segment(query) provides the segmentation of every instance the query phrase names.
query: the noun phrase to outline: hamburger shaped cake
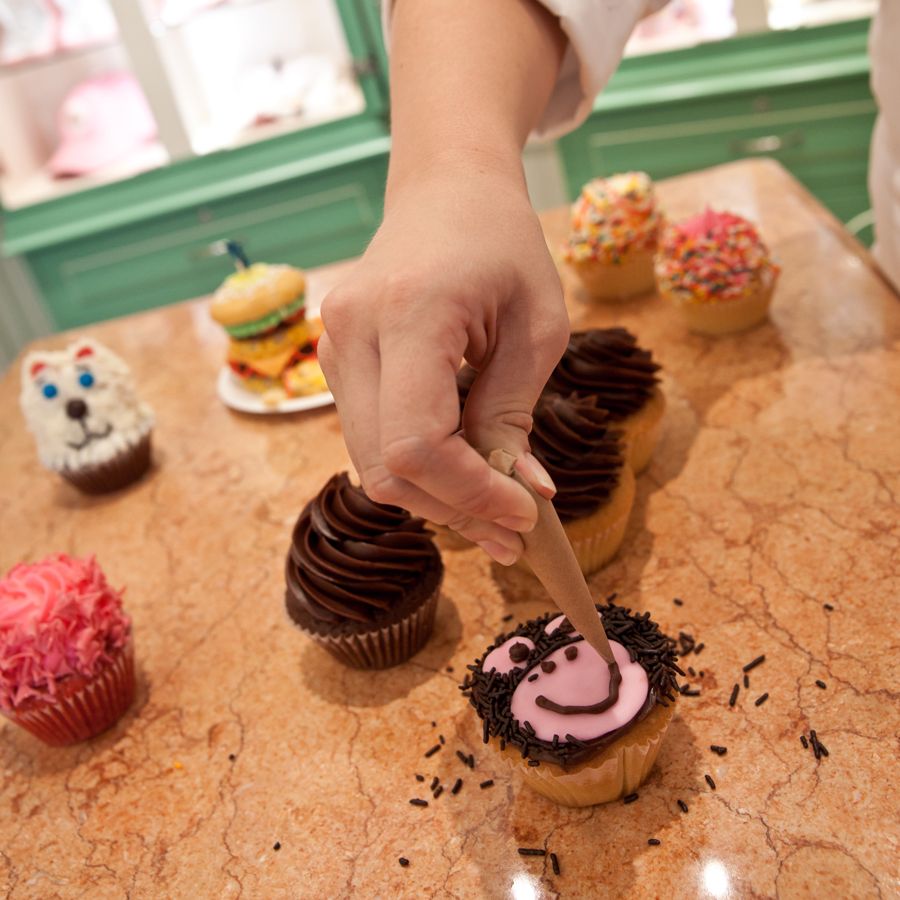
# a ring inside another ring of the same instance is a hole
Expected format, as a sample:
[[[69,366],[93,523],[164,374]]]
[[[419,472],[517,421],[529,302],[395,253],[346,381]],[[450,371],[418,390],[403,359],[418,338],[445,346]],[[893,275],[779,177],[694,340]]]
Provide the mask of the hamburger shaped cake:
[[[665,398],[659,386],[659,365],[653,361],[651,352],[640,347],[634,335],[622,327],[573,332],[566,350],[550,377],[545,391],[568,395],[575,392],[596,397],[598,406],[607,411],[613,424],[626,435],[628,461],[635,473],[642,471],[648,464],[657,441],[665,408]]]
[[[687,327],[694,332],[716,335],[745,330],[765,320],[780,270],[753,224],[738,215],[708,209],[704,212],[667,228],[661,242],[656,260],[656,276],[660,294],[675,305]]]
[[[257,263],[240,269],[228,277],[214,295],[210,309],[211,317],[224,327],[229,336],[227,362],[231,371],[244,389],[264,395],[264,399],[274,403],[284,398],[317,394],[328,390],[317,359],[316,347],[321,330],[321,322],[307,320],[305,312],[305,277],[303,272],[290,266]]]
[[[557,489],[552,501],[583,573],[587,575],[597,570],[613,557],[621,544],[635,496],[635,477],[626,459],[625,435],[618,428],[607,411],[600,409],[597,396],[574,393],[567,396],[545,392],[535,408],[530,441],[533,453],[551,477]]]
[[[497,639],[470,669],[461,688],[482,721],[483,741],[494,747],[530,787],[554,801],[567,806],[586,806],[610,801],[633,792],[647,776],[659,752],[663,736],[673,716],[677,693],[675,645],[646,614],[639,615],[612,603],[597,606],[616,664],[608,665],[572,627],[565,615],[550,613],[523,624]]]
[[[422,519],[415,518],[400,508],[376,503],[350,481],[346,472],[333,476],[315,498],[308,503],[296,522],[286,563],[286,611],[293,624],[344,664],[361,669],[381,669],[401,663],[422,649],[432,631],[443,574],[442,558]]]

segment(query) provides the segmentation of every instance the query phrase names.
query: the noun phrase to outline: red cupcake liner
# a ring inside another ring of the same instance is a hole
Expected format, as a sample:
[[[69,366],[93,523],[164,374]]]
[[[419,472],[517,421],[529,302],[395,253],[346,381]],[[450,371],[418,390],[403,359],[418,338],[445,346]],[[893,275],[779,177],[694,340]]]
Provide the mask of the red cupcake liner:
[[[132,704],[135,692],[133,641],[131,638],[95,676],[72,675],[61,682],[54,698],[32,697],[14,709],[1,711],[6,717],[50,746],[66,746],[89,739],[107,730],[117,722]]]

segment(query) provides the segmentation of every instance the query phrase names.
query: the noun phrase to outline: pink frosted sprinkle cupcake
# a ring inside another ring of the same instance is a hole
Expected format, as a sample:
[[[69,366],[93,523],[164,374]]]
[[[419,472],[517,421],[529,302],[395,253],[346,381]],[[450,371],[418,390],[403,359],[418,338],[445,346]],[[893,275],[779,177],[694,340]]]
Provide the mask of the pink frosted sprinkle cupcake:
[[[0,712],[51,746],[62,746],[89,739],[111,727],[132,704],[135,687],[131,622],[122,609],[121,592],[111,588],[94,558],[80,560],[56,553],[37,563],[16,565],[0,583]]]

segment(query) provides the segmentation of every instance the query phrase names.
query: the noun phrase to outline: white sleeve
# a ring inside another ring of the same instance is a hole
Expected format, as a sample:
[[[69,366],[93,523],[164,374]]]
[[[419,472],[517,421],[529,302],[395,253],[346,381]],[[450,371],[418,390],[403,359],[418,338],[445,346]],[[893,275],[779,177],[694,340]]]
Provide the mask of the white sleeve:
[[[569,41],[553,93],[535,132],[539,136],[554,137],[571,130],[587,118],[592,108],[594,99],[610,78],[620,62],[625,45],[634,27],[640,19],[662,8],[669,0],[537,0],[560,20],[560,24]],[[382,0],[383,31],[386,45],[389,38],[392,0]]]

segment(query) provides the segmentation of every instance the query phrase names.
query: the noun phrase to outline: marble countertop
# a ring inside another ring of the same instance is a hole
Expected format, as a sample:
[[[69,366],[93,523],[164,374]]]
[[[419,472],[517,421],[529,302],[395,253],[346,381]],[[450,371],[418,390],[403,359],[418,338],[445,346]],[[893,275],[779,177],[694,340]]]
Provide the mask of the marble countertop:
[[[504,626],[503,617],[527,618],[548,606],[535,584],[497,568],[480,551],[447,549],[445,582],[434,638],[409,664],[376,674],[348,670],[306,641],[283,614],[283,560],[294,519],[305,502],[347,459],[335,411],[258,418],[227,411],[214,391],[226,339],[198,301],[88,329],[131,362],[144,398],[156,408],[156,470],[133,489],[102,499],[85,498],[41,468],[17,410],[18,368],[0,381],[0,569],[56,551],[97,555],[134,618],[140,685],[134,708],[111,732],[85,745],[54,751],[7,723],[0,728],[0,892],[10,898],[512,897],[897,897],[898,593],[900,589],[900,301],[877,276],[865,251],[779,166],[762,161],[736,163],[659,184],[664,209],[677,218],[712,204],[756,219],[784,268],[769,323],[742,335],[715,340],[689,335],[657,297],[601,309],[587,304],[565,276],[573,326],[624,324],[663,363],[668,408],[662,440],[639,486],[629,529],[616,560],[591,580],[595,592],[650,611],[669,633],[689,632],[704,649],[682,659],[700,696],[683,696],[655,769],[635,802],[578,810],[560,808],[514,783],[481,741],[481,729],[456,687],[468,664]],[[548,241],[557,247],[566,229],[566,211],[544,215]],[[734,705],[727,702],[744,664],[764,653]],[[830,754],[818,762],[799,738],[815,728]],[[520,857],[519,846],[556,852],[562,873],[553,875],[549,857]],[[336,266],[313,274],[313,291],[322,292],[341,272]],[[436,774],[446,789],[436,801],[424,790]],[[460,763],[456,750],[475,755],[474,771]],[[423,756],[442,734],[447,744],[429,759]],[[426,809],[408,805],[418,795],[432,800]]]

